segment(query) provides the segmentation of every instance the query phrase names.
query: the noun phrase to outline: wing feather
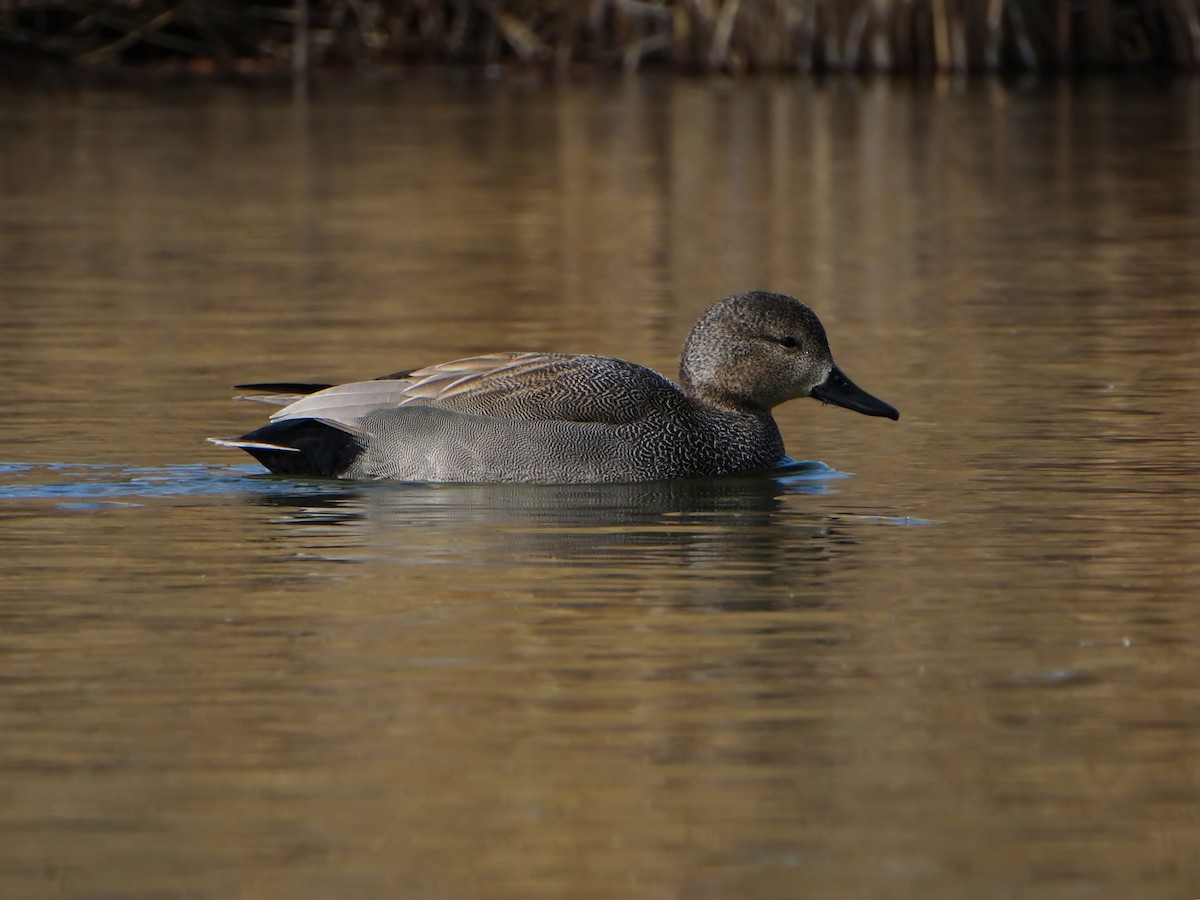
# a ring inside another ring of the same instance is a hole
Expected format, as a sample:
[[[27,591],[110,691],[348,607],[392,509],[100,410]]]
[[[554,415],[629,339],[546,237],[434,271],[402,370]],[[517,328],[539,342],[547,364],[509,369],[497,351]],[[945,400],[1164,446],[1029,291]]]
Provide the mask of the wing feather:
[[[275,421],[314,417],[353,430],[364,416],[376,411],[410,405],[428,405],[459,412],[529,421],[555,420],[618,425],[636,421],[658,405],[683,403],[682,395],[673,383],[647,368],[621,360],[583,355],[523,353],[502,353],[456,360],[374,380],[333,386],[299,398],[270,417]]]
[[[270,415],[272,421],[306,418],[324,420],[353,429],[360,418],[373,411],[401,405],[406,395],[407,384],[404,380],[386,381],[373,380],[364,382],[356,382],[334,386],[301,398]]]

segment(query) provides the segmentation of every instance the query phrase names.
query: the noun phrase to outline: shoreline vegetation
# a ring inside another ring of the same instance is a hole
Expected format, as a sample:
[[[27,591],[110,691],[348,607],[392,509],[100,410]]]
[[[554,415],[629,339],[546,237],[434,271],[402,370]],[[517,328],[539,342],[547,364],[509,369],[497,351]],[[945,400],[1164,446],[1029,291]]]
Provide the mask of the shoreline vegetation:
[[[688,73],[788,72],[793,73],[1064,73],[1135,69],[1194,71],[1200,68],[1200,0],[10,0],[0,3],[0,74],[63,69],[85,73],[147,70],[221,75],[304,74],[316,69],[378,67],[409,64],[465,65],[521,64],[560,70],[582,64],[618,69],[667,68]]]

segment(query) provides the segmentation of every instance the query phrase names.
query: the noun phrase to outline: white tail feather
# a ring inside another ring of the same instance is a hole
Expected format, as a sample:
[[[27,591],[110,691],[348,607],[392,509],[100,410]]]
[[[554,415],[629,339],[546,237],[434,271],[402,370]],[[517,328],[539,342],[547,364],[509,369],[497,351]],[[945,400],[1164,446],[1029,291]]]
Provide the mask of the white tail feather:
[[[253,449],[286,452],[302,452],[297,448],[262,442],[215,438],[207,438],[209,442],[219,446],[247,450]]]
[[[300,399],[306,395],[294,394],[247,394],[234,397],[235,401],[246,401],[262,403],[281,407],[286,406]]]

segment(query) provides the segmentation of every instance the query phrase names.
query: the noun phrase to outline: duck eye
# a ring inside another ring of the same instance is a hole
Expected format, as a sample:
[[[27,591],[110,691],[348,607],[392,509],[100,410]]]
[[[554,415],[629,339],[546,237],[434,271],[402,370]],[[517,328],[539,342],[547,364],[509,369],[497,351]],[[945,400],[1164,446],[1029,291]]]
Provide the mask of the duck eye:
[[[778,343],[784,347],[790,349],[798,347],[798,342],[796,338],[790,335],[786,335],[778,339]]]

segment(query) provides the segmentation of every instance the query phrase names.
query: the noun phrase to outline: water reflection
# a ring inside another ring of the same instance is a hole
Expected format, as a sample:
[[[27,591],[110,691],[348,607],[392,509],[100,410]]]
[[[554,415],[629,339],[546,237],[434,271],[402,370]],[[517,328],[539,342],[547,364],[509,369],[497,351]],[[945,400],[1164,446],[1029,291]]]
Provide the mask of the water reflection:
[[[551,485],[497,484],[417,484],[398,482],[347,482],[291,481],[295,492],[269,490],[256,499],[266,506],[295,506],[294,523],[303,526],[315,516],[324,524],[368,519],[372,524],[451,529],[465,525],[524,527],[537,531],[591,529],[597,534],[628,530],[651,524],[689,526],[701,524],[701,517],[716,516],[712,524],[729,524],[728,517],[772,513],[780,508],[779,498],[786,495],[814,495],[826,492],[829,482],[846,476],[821,463],[795,463],[780,472],[716,478],[688,478],[637,484],[575,484]],[[318,505],[313,507],[311,487],[317,488]],[[330,516],[331,509],[340,510],[340,516]]]
[[[375,91],[318,86],[304,111],[266,93],[218,89],[0,96],[0,361],[7,393],[0,486],[4,687],[0,702],[0,877],[11,896],[394,896],[512,898],[890,896],[1193,896],[1196,845],[1197,527],[1196,380],[1200,83],[825,83],[644,80],[574,86],[398,84]],[[720,295],[757,285],[801,293],[820,310],[840,361],[907,411],[887,435],[809,403],[785,404],[778,418],[792,452],[861,473],[588,489],[336,484],[263,477],[201,441],[234,421],[223,388],[239,378],[345,379],[483,350],[541,348],[620,355],[668,370],[698,310]],[[934,528],[891,528],[910,513],[940,519]]]
[[[804,498],[821,496],[846,475],[818,462],[790,462],[769,473],[622,485],[423,484],[289,479],[259,474],[257,466],[126,467],[62,464],[0,464],[0,500],[27,505],[49,502],[62,514],[138,507],[172,498],[221,499],[236,497],[268,514],[251,540],[269,543],[277,559],[370,563],[405,567],[452,566],[483,591],[496,572],[545,567],[593,572],[600,593],[638,592],[638,580],[653,574],[656,584],[696,580],[688,602],[740,609],[779,607],[778,587],[813,577],[817,566],[850,564],[864,520],[888,520],[805,509]]]
[[[266,526],[308,558],[368,561],[406,567],[449,566],[484,591],[499,574],[527,568],[549,568],[591,574],[588,583],[577,582],[579,596],[562,596],[563,603],[610,594],[632,597],[670,587],[690,604],[743,610],[779,608],[795,600],[795,593],[777,588],[819,579],[824,566],[853,564],[854,530],[826,511],[807,513],[787,501],[824,492],[827,482],[842,475],[820,464],[797,464],[788,475],[679,480],[637,485],[419,485],[379,483],[348,486],[336,492],[273,492],[250,496],[251,502],[278,513]]]

